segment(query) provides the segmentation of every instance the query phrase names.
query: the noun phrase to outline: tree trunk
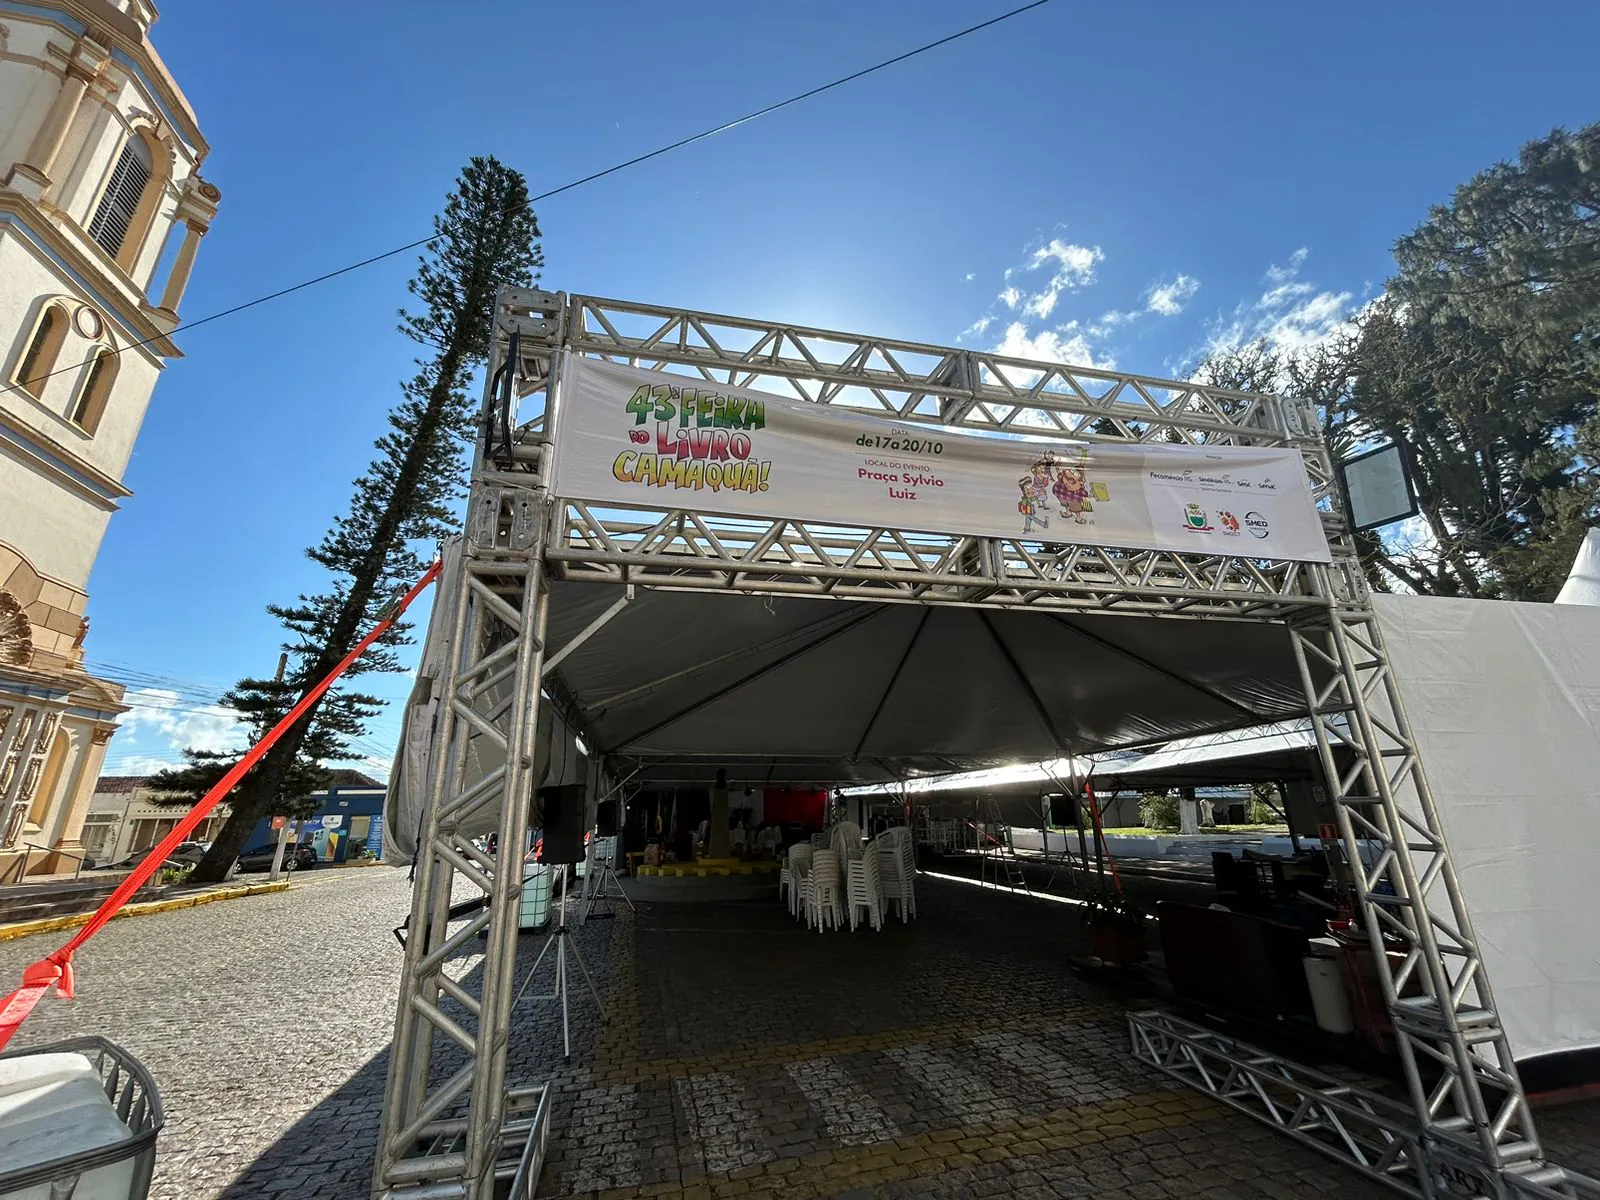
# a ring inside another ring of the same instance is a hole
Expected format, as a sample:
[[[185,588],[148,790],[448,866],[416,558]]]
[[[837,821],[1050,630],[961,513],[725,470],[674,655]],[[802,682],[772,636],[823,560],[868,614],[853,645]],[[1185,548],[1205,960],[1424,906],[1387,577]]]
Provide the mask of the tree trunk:
[[[373,532],[373,540],[320,654],[301,674],[306,692],[332,671],[357,642],[390,551],[397,540],[416,485],[440,430],[465,357],[462,347],[453,344],[444,351],[423,418],[408,449],[387,504]],[[287,773],[293,765],[320,704],[320,699],[263,757],[255,775],[241,786],[230,816],[190,878],[197,883],[221,882],[237,859],[256,823],[277,803]]]

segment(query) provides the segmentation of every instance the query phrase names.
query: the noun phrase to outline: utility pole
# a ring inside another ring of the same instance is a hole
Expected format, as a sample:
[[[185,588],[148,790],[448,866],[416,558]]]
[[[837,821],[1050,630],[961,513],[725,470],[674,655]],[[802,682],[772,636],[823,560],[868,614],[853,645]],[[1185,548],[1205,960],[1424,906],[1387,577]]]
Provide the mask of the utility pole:
[[[287,816],[280,814],[284,822],[278,831],[278,837],[268,882],[278,881],[281,873],[290,826]],[[285,673],[287,661],[287,653],[281,653],[274,681],[281,683]]]

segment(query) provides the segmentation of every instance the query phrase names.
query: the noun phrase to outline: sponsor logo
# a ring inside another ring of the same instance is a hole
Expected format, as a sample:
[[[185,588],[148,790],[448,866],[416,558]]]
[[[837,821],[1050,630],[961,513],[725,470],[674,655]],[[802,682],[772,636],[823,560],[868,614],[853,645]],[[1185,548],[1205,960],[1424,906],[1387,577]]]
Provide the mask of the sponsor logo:
[[[1241,525],[1238,517],[1226,510],[1219,510],[1216,514],[1225,534],[1236,537],[1240,532]]]
[[[1213,528],[1209,521],[1205,511],[1199,504],[1190,503],[1185,506],[1184,514],[1185,528],[1193,532],[1211,532]]]
[[[1244,527],[1254,538],[1263,539],[1268,536],[1270,529],[1267,519],[1258,512],[1252,511],[1246,513],[1244,519]]]

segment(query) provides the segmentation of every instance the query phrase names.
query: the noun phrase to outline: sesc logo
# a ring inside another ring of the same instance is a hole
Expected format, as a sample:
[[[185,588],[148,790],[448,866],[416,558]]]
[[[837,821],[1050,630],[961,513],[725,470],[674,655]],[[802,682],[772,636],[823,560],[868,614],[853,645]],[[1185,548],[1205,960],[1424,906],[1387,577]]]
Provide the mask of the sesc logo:
[[[1244,518],[1244,526],[1252,536],[1258,539],[1263,539],[1268,536],[1270,529],[1268,522],[1260,513],[1252,511],[1246,514]]]

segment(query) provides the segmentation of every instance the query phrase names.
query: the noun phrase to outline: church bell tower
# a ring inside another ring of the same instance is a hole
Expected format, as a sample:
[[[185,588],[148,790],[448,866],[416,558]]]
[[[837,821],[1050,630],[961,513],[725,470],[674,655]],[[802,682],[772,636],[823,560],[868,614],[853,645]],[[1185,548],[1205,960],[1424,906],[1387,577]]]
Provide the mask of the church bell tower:
[[[85,813],[123,704],[123,689],[83,671],[88,580],[111,516],[131,493],[121,482],[156,382],[167,361],[180,355],[171,338],[198,248],[217,211],[221,193],[199,173],[208,148],[191,107],[149,39],[158,12],[149,0],[0,0],[0,880],[73,868]]]

